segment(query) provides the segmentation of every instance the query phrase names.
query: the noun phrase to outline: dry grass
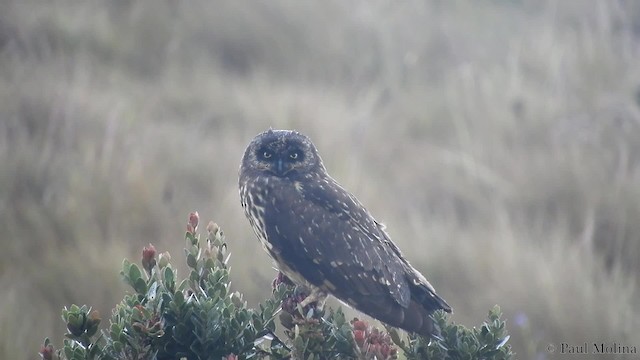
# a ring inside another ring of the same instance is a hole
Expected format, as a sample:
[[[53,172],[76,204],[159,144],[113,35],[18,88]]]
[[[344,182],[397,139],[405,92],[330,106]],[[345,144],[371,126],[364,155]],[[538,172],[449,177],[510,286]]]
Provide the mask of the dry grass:
[[[454,320],[476,325],[495,302],[508,314],[513,343],[520,358],[545,358],[546,343],[615,342],[640,346],[640,309],[637,305],[640,239],[640,6],[630,1],[337,1],[315,3],[281,0],[268,2],[152,1],[9,1],[0,3],[0,283],[0,358],[35,358],[42,337],[63,334],[58,309],[71,303],[90,303],[106,314],[124,293],[117,275],[122,257],[137,258],[139,249],[147,242],[180,255],[185,215],[193,209],[222,224],[231,243],[234,284],[254,303],[268,294],[272,271],[241,212],[235,183],[239,159],[249,138],[268,127],[295,128],[309,134],[317,144],[331,173],[387,224],[391,235],[455,309]]]

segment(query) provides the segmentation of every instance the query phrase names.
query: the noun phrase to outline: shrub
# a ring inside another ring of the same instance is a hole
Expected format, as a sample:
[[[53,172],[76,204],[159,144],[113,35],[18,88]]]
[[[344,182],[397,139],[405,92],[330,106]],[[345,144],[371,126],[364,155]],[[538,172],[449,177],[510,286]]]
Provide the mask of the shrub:
[[[180,281],[167,251],[158,255],[154,246],[143,247],[141,267],[127,260],[123,261],[122,278],[133,289],[113,311],[107,329],[99,330],[101,315],[90,307],[73,305],[62,310],[62,317],[67,325],[66,339],[61,349],[56,350],[47,338],[39,353],[44,360],[56,359],[266,359],[396,359],[402,356],[407,359],[509,359],[513,355],[509,345],[505,345],[509,338],[497,306],[489,312],[488,320],[478,329],[470,329],[449,322],[446,314],[440,311],[432,315],[441,332],[441,336],[431,340],[412,334],[403,336],[394,328],[380,329],[356,318],[348,322],[341,309],[321,309],[316,302],[302,307],[301,302],[309,294],[305,286],[297,286],[280,273],[274,281],[272,296],[260,304],[258,309],[249,308],[240,293],[230,291],[230,272],[227,264],[229,257],[223,232],[217,224],[210,222],[207,227],[207,238],[202,242],[197,232],[199,218],[197,213],[191,213],[188,220],[184,253],[190,274]],[[276,320],[281,324],[281,335],[276,334]]]

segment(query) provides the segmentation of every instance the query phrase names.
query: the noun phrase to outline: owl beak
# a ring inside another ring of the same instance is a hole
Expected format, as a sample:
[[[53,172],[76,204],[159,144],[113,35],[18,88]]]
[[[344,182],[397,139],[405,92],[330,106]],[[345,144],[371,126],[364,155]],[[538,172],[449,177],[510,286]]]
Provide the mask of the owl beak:
[[[291,169],[291,166],[281,159],[279,159],[273,163],[272,168],[272,172],[278,176],[283,176],[287,174]]]
[[[276,170],[278,174],[284,174],[284,164],[281,158],[277,162],[277,166]]]

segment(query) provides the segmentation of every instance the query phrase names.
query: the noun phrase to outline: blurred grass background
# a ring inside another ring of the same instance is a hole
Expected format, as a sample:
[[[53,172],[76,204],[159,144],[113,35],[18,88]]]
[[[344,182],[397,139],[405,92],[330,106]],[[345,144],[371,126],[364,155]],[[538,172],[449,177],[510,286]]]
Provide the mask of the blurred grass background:
[[[59,316],[62,305],[90,303],[106,318],[125,290],[117,275],[123,258],[138,259],[141,247],[151,241],[181,264],[184,228],[188,211],[199,210],[202,220],[213,219],[223,226],[232,251],[233,283],[253,304],[269,295],[273,271],[242,213],[237,192],[237,170],[244,147],[255,134],[268,128],[295,128],[313,137],[332,175],[355,194],[389,230],[396,243],[455,309],[454,321],[476,326],[496,302],[504,309],[515,349],[520,359],[547,359],[547,343],[615,342],[640,347],[640,305],[638,301],[640,235],[640,3],[633,1],[527,0],[437,1],[253,1],[5,0],[0,7],[0,359],[35,358],[43,337],[52,336],[59,345],[65,328]]]

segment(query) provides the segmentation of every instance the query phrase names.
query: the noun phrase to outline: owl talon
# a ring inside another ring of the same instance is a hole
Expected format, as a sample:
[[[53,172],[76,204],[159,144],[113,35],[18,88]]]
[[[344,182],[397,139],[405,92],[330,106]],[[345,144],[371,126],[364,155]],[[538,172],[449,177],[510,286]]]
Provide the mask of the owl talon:
[[[326,301],[327,294],[323,291],[315,287],[312,291],[300,304],[301,307],[304,308],[313,303],[317,303],[315,307],[321,310],[323,309],[325,301]]]

